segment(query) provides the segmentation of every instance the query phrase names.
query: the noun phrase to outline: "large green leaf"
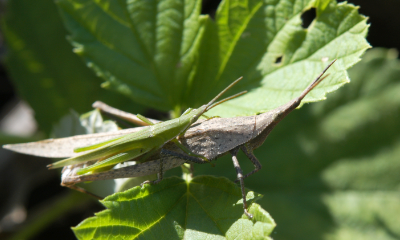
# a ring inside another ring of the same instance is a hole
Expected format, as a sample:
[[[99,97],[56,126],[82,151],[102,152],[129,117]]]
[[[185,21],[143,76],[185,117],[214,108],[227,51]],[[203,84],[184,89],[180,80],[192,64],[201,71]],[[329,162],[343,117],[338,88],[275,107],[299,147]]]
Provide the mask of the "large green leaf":
[[[4,34],[8,45],[7,66],[20,97],[28,102],[35,112],[35,117],[39,124],[40,129],[49,133],[55,123],[72,109],[82,113],[91,109],[91,105],[94,101],[99,100],[131,110],[135,109],[133,104],[128,105],[129,101],[124,97],[100,88],[101,79],[86,67],[84,62],[72,52],[72,48],[66,39],[66,31],[58,14],[56,6],[52,0],[33,1],[25,0],[9,0],[7,4],[7,13],[3,23]]]
[[[246,186],[264,195],[260,202],[261,206],[271,213],[278,225],[274,239],[278,240],[293,239],[336,239],[340,240],[375,239],[398,239],[400,235],[399,221],[400,211],[400,123],[400,63],[394,50],[374,49],[367,53],[361,62],[348,71],[352,82],[333,94],[328,95],[326,101],[305,106],[295,111],[273,130],[263,146],[256,150],[255,154],[264,166],[261,171],[245,180]],[[210,174],[228,177],[235,180],[235,171],[229,158],[222,158],[216,162],[216,168],[196,165],[195,174]],[[243,154],[239,159],[245,173],[254,168]]]
[[[171,0],[158,2],[154,1],[120,1],[62,0],[57,2],[62,10],[66,25],[72,33],[71,38],[75,47],[75,52],[83,56],[96,71],[100,75],[107,80],[104,87],[113,89],[131,97],[138,102],[163,110],[170,110],[181,102],[180,95],[184,92],[188,76],[193,74],[199,42],[203,34],[200,12],[200,1],[175,1]]]
[[[200,15],[200,1],[181,0],[157,1],[142,1],[58,0],[59,5],[77,53],[83,57],[95,71],[107,81],[104,86],[129,96],[135,101],[160,110],[178,110],[188,107],[196,107],[208,101],[236,78],[244,75],[244,79],[232,92],[243,90],[251,90],[248,94],[219,106],[212,114],[224,117],[251,114],[271,109],[286,102],[300,93],[332,59],[339,58],[331,70],[332,75],[306,98],[305,102],[323,99],[326,93],[335,90],[348,81],[346,69],[359,61],[359,57],[369,46],[365,39],[368,27],[365,17],[358,14],[357,8],[346,3],[338,4],[334,1],[295,1],[227,0],[221,2],[214,21],[207,16]],[[317,17],[307,30],[302,28],[301,14],[312,7],[316,7]],[[282,57],[281,63],[275,63],[278,57]]]
[[[301,92],[321,71],[327,65],[326,61],[337,58],[338,60],[331,69],[332,74],[304,99],[302,103],[324,99],[325,93],[334,91],[349,80],[345,70],[359,61],[359,57],[369,46],[365,39],[368,27],[364,16],[359,15],[356,7],[344,3],[336,4],[336,1],[332,1],[326,6],[317,3],[322,1],[270,1],[263,5],[256,1],[250,1],[246,4],[224,2],[217,13],[216,22],[221,45],[228,46],[226,51],[220,47],[219,56],[222,60],[216,78],[224,86],[227,80],[243,75],[246,80],[243,84],[243,89],[252,90],[242,97],[228,102],[223,106],[214,110],[215,114],[219,112],[227,112],[221,116],[245,114],[252,115],[257,112],[261,112],[273,109],[298,96]],[[317,16],[310,26],[306,29],[301,28],[301,14],[312,7],[316,8]],[[236,12],[245,12],[246,17],[237,16]],[[278,57],[282,58],[280,63],[275,63]]]
[[[240,189],[225,178],[209,177],[198,177],[188,181],[178,178],[169,178],[156,185],[147,185],[143,188],[138,186],[130,190],[112,195],[101,201],[108,209],[96,214],[96,217],[88,218],[73,229],[78,239],[107,239],[110,235],[114,239],[268,239],[275,226],[274,220],[258,205],[253,203],[248,210],[255,216],[250,220],[244,215]],[[250,203],[257,199],[260,195],[249,192],[247,196]]]

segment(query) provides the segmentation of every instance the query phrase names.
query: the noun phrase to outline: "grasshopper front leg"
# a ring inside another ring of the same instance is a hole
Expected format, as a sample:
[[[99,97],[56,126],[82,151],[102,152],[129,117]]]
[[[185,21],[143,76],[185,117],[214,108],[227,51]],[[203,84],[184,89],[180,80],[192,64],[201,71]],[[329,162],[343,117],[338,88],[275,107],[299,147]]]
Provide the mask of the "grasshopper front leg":
[[[152,180],[154,181],[147,180],[140,184],[141,188],[142,187],[146,184],[156,184],[160,182],[163,178],[163,160],[161,157],[160,161],[159,166],[160,167],[159,172],[157,175],[157,180]]]
[[[202,159],[188,154],[184,154],[169,150],[162,148],[160,154],[163,156],[170,156],[179,158],[186,161],[199,164],[203,164],[207,162],[203,160]],[[159,166],[160,166],[158,174],[158,179],[153,181],[152,181],[147,180],[140,185],[142,186],[145,184],[156,184],[160,182],[163,178],[163,158],[160,158]]]
[[[235,148],[230,151],[230,152],[232,156],[232,159],[234,167],[237,173],[237,179],[239,180],[241,188],[243,202],[243,206],[245,215],[251,219],[253,218],[252,214],[250,214],[247,210],[247,205],[245,189],[244,184],[244,179],[243,175],[242,170],[237,159],[237,153],[239,149],[237,148]]]

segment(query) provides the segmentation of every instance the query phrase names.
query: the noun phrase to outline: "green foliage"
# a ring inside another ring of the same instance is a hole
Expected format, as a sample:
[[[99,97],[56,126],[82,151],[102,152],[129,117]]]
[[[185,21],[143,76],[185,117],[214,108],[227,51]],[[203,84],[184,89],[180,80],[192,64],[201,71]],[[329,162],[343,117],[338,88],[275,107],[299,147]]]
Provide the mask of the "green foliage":
[[[115,122],[107,120],[103,121],[102,115],[98,109],[91,111],[80,116],[74,111],[70,111],[70,113],[62,117],[58,123],[54,125],[52,132],[53,137],[58,138],[67,137],[77,135],[98,133],[116,131],[120,129]]]
[[[359,61],[359,57],[370,45],[364,40],[368,27],[365,17],[358,14],[357,8],[349,4],[323,0],[289,1],[223,0],[216,13],[215,20],[200,14],[200,1],[141,1],[57,0],[75,52],[105,81],[102,86],[127,96],[137,103],[132,104],[114,93],[98,89],[99,79],[71,52],[71,48],[65,40],[66,33],[51,1],[45,0],[38,2],[9,0],[9,14],[5,22],[5,33],[11,50],[8,59],[8,65],[20,94],[34,109],[41,128],[48,132],[54,123],[71,108],[81,112],[87,111],[93,101],[99,99],[121,109],[130,110],[124,106],[141,104],[163,111],[176,111],[204,104],[235,79],[244,75],[244,80],[229,93],[250,90],[248,94],[213,109],[210,115],[227,116],[248,115],[272,109],[297,96],[333,58],[339,58],[330,71],[331,75],[306,97],[305,102],[316,101],[348,82],[347,69]],[[264,145],[255,153],[264,165],[263,171],[245,180],[247,186],[263,194],[262,204],[279,223],[279,230],[273,237],[279,239],[363,239],[398,236],[395,216],[400,215],[398,211],[398,151],[399,113],[398,62],[384,52],[373,52],[365,62],[352,70],[353,83],[335,94],[329,95],[330,100],[296,111],[280,124]],[[275,224],[268,214],[254,202],[249,210],[256,217],[251,221],[243,217],[239,188],[222,178],[198,177],[189,182],[174,178],[167,179],[155,186],[137,187],[125,192],[112,195],[103,202],[108,209],[80,224],[74,231],[82,239],[113,235],[123,238],[150,236],[154,238],[164,231],[176,238],[192,238],[263,239],[270,235]],[[220,159],[214,169],[208,165],[196,166],[196,174],[213,174],[236,179],[235,172],[229,159]],[[95,132],[102,129],[102,120],[88,117],[86,127],[75,125],[82,123],[73,118],[60,125],[72,127],[70,133],[91,129]],[[301,27],[301,14],[312,7],[316,7],[317,17],[307,29]],[[242,162],[246,171],[253,167],[249,163]],[[384,205],[393,206],[390,212]],[[36,18],[39,14],[47,18]]]
[[[367,52],[361,62],[349,70],[351,83],[337,91],[328,95],[326,101],[307,105],[291,114],[276,127],[263,145],[254,153],[264,166],[261,171],[245,180],[246,187],[265,195],[258,203],[271,214],[278,225],[274,239],[305,239],[309,240],[320,239],[357,240],[380,239],[384,240],[395,239],[399,237],[400,196],[398,191],[400,180],[400,115],[400,63],[394,50],[374,49]],[[229,158],[218,159],[215,169],[205,166],[196,166],[195,170],[196,174],[209,174],[227,177],[231,179],[235,179],[235,171]],[[250,171],[253,167],[244,155],[238,157],[245,172]]]
[[[72,52],[72,48],[66,39],[67,32],[62,23],[56,7],[52,0],[33,1],[25,0],[12,0],[7,2],[7,13],[3,23],[4,35],[8,45],[7,66],[20,97],[27,101],[34,110],[36,119],[41,130],[48,134],[55,123],[72,109],[82,113],[90,110],[93,102],[97,100],[101,100],[113,105],[128,109],[132,111],[138,107],[127,106],[127,99],[122,96],[100,88],[101,79],[96,77],[94,73],[87,68],[82,60]]]
[[[256,204],[252,204],[249,210],[255,216],[251,221],[244,215],[240,189],[233,183],[224,178],[217,178],[209,176],[195,178],[188,182],[180,178],[169,178],[156,185],[147,185],[143,188],[138,186],[122,193],[114,194],[101,201],[108,209],[99,213],[94,217],[87,219],[74,228],[74,232],[79,239],[101,239],[111,235],[115,238],[124,239],[244,239],[268,239],[275,226],[274,220],[262,209]],[[250,191],[246,197],[250,203],[261,196]]]
[[[331,68],[332,75],[307,97],[305,101],[314,101],[323,99],[326,92],[331,92],[347,82],[347,74],[345,70],[357,62],[360,56],[369,46],[364,37],[368,28],[365,17],[358,14],[356,7],[343,3],[320,1],[290,1],[284,0],[264,3],[259,0],[251,0],[245,1],[231,0],[222,1],[217,11],[214,22],[208,16],[200,15],[200,1],[114,1],[110,3],[102,1],[84,0],[59,0],[58,4],[62,10],[65,23],[71,34],[71,41],[75,47],[74,51],[84,58],[95,71],[107,81],[103,86],[126,95],[137,102],[153,108],[165,111],[199,106],[208,101],[236,78],[244,75],[244,79],[232,92],[243,90],[251,90],[248,94],[226,103],[211,111],[210,115],[214,114],[223,117],[251,114],[272,109],[290,100],[299,94],[330,60],[338,58],[337,63]],[[301,14],[312,7],[317,7],[317,18],[307,30],[301,27]],[[282,57],[281,63],[274,63],[278,57]]]

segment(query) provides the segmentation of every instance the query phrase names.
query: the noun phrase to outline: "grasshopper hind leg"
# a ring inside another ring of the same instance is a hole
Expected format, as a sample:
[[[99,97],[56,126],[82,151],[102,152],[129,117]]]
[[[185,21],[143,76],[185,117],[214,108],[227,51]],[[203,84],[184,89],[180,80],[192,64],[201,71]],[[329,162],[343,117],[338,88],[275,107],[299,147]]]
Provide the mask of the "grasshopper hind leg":
[[[261,163],[259,161],[253,153],[251,149],[248,145],[249,144],[245,144],[241,146],[240,147],[240,148],[250,160],[253,164],[255,168],[254,170],[244,176],[243,178],[246,178],[259,171],[262,167]]]
[[[171,156],[179,158],[187,161],[191,163],[195,163],[200,164],[208,163],[208,161],[206,161],[197,157],[192,156],[185,154],[179,153],[177,152],[164,149],[162,149],[161,152],[161,154],[167,156]]]
[[[251,214],[247,211],[247,207],[246,194],[244,184],[244,178],[242,170],[237,159],[237,156],[238,148],[236,148],[230,151],[230,152],[232,156],[232,159],[234,167],[237,173],[237,179],[239,180],[241,188],[243,202],[243,206],[245,215],[251,219],[253,218],[253,215]]]

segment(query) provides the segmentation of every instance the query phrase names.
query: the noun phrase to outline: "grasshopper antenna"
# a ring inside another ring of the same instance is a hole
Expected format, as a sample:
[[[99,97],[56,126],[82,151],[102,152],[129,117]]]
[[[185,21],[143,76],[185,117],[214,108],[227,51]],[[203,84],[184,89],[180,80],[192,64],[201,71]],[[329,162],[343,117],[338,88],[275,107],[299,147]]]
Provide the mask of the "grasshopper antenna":
[[[323,76],[325,73],[337,59],[334,59],[322,72],[302,93],[299,97],[299,99],[302,99],[314,88],[323,80],[330,75],[328,74],[324,76]]]
[[[240,96],[248,92],[247,91],[246,89],[245,91],[243,91],[241,92],[226,98],[215,103],[214,103],[206,108],[206,112],[207,111],[222,103],[232,99]]]
[[[243,79],[243,77],[239,77],[238,79],[233,82],[227,87],[222,91],[207,104],[207,108],[205,109],[209,109],[210,104],[211,105],[219,98],[227,91],[237,83],[241,80]]]

